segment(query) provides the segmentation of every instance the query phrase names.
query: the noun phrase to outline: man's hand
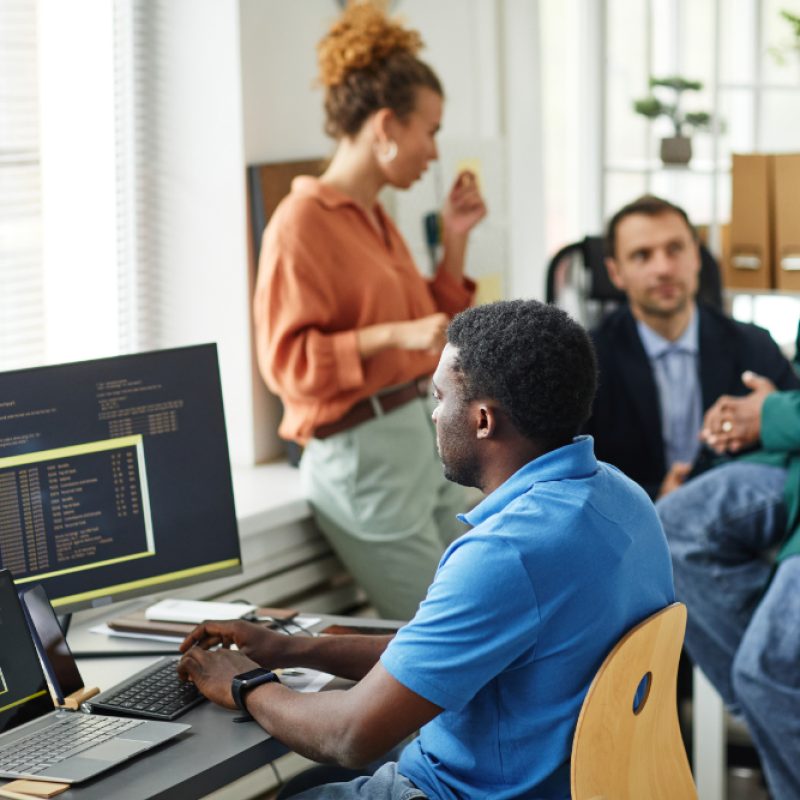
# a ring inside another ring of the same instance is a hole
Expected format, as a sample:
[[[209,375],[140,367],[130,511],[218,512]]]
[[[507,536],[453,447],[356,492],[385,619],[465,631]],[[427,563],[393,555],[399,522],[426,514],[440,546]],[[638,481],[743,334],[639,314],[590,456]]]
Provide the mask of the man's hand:
[[[756,443],[760,436],[761,412],[765,398],[777,389],[769,379],[748,371],[742,374],[742,382],[753,391],[744,397],[721,396],[706,413],[700,438],[718,453],[728,452],[735,453]]]
[[[271,631],[262,625],[241,620],[207,621],[197,626],[186,638],[179,647],[180,652],[187,653],[194,649],[206,650],[219,645],[226,649],[235,644],[239,652],[259,665],[269,668],[280,666],[291,666],[283,662],[290,645],[291,638]]]
[[[663,480],[657,496],[658,500],[678,488],[684,483],[692,468],[691,464],[684,462],[674,462]]]
[[[232,709],[236,708],[231,692],[231,687],[234,676],[254,669],[259,665],[240,652],[223,649],[210,652],[198,646],[188,650],[178,664],[178,674],[184,680],[191,680],[205,697],[217,704]]]

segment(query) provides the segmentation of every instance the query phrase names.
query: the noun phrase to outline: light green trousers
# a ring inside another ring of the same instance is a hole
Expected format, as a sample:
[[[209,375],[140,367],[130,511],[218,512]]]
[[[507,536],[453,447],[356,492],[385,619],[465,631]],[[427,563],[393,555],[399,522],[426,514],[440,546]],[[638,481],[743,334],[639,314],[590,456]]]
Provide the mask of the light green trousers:
[[[420,397],[391,412],[323,440],[312,439],[305,448],[300,467],[304,488],[319,526],[352,576],[361,586],[380,615],[388,619],[410,619],[428,590],[439,560],[447,545],[465,530],[454,515],[467,510],[463,488],[445,480],[436,450],[435,433],[428,403]]]

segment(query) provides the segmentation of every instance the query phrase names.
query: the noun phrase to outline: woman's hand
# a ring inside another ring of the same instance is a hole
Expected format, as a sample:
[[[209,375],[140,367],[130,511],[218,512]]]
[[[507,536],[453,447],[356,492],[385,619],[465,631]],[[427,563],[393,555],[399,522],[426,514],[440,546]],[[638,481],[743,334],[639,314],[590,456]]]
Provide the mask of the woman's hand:
[[[457,177],[452,187],[442,210],[442,219],[444,231],[444,235],[451,234],[465,236],[487,215],[487,208],[478,186],[476,176],[471,171],[462,171]]]
[[[440,312],[414,320],[382,323],[357,330],[357,342],[361,358],[369,358],[389,348],[396,348],[408,350],[425,350],[437,356],[443,348],[446,340],[446,330],[450,318],[445,314]]]
[[[449,321],[448,315],[442,313],[436,313],[419,319],[396,323],[397,330],[398,347],[409,350],[426,350],[434,354],[438,355],[446,343],[446,332]]]

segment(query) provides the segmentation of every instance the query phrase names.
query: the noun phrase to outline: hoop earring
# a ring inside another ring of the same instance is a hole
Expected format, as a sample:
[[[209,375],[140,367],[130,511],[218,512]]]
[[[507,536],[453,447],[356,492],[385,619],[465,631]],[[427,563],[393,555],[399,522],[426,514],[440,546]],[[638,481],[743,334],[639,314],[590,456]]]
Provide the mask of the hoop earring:
[[[398,151],[397,143],[394,140],[390,139],[384,142],[376,143],[374,148],[376,156],[381,163],[389,163],[396,158]]]

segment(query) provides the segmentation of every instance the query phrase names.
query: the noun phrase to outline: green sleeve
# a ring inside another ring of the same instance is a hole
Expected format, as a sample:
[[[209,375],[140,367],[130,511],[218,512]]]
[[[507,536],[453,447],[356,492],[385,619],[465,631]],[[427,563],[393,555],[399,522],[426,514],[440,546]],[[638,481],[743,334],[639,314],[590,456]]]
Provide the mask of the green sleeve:
[[[775,392],[767,397],[762,408],[761,419],[761,441],[765,450],[787,453],[792,452],[800,452],[800,391],[793,391]]]

